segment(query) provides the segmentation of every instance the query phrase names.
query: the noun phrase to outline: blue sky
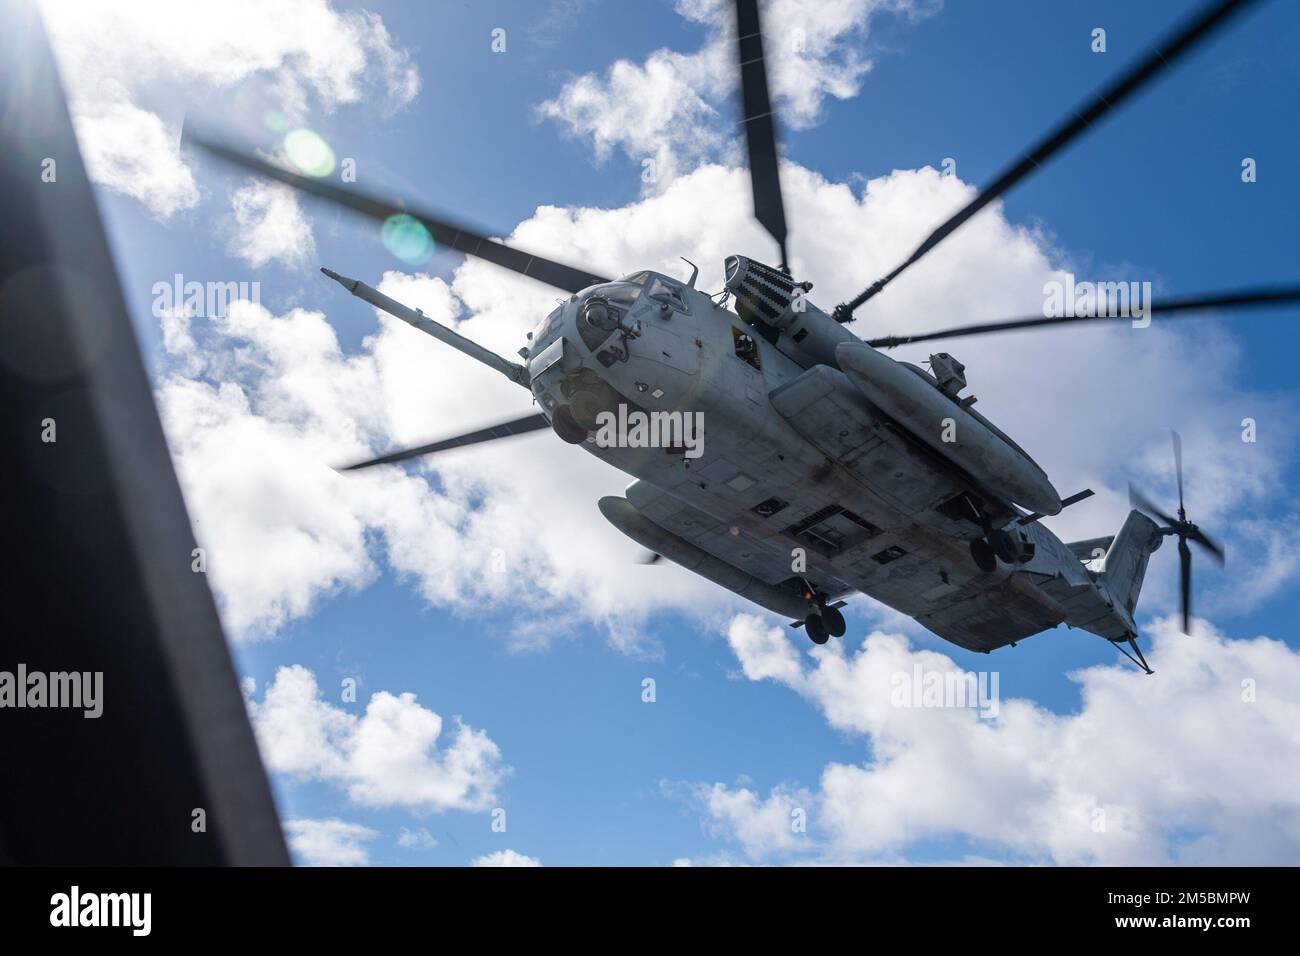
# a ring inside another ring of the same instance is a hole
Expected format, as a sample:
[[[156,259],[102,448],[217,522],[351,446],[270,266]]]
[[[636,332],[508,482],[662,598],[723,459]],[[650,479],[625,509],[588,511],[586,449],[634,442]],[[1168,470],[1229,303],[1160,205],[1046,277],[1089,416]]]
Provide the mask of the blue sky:
[[[456,714],[496,745],[486,797],[409,800],[358,785],[360,771],[270,759],[283,819],[361,826],[344,845],[294,842],[300,861],[462,865],[507,849],[550,865],[903,860],[1165,861],[1191,844],[1203,860],[1251,862],[1295,849],[1296,803],[1231,798],[1210,787],[1192,750],[1173,770],[1207,791],[1180,800],[1145,780],[1125,800],[1144,832],[1102,848],[1053,836],[1010,838],[967,791],[1012,795],[1017,776],[977,749],[980,731],[952,731],[971,772],[935,806],[912,811],[890,782],[858,780],[898,835],[863,836],[871,810],[833,786],[834,766],[871,770],[882,740],[922,765],[899,782],[922,788],[944,777],[918,731],[883,730],[876,716],[844,717],[836,670],[935,651],[960,669],[998,671],[1003,701],[1025,701],[1005,737],[1046,722],[1101,761],[1112,744],[1143,763],[1143,736],[1220,706],[1242,677],[1236,662],[1271,663],[1276,707],[1297,671],[1295,545],[1264,528],[1300,528],[1285,489],[1294,487],[1294,316],[1260,313],[1228,325],[1209,318],[1128,353],[1104,331],[1051,340],[954,343],[988,414],[1015,435],[1059,435],[1032,443],[1063,492],[1104,482],[1109,497],[1061,531],[1112,533],[1123,513],[1123,484],[1132,477],[1170,502],[1166,425],[1188,435],[1192,517],[1226,537],[1235,555],[1224,574],[1198,564],[1199,605],[1213,624],[1196,639],[1171,634],[1172,547],[1154,559],[1140,619],[1156,639],[1158,676],[1138,681],[1101,639],[1060,629],[987,657],[966,653],[859,600],[838,658],[812,657],[799,634],[779,648],[764,637],[781,624],[705,588],[687,591],[676,571],[631,564],[632,547],[587,510],[603,551],[586,551],[587,532],[565,552],[567,509],[534,508],[528,525],[550,539],[545,556],[520,556],[527,575],[471,601],[449,597],[386,548],[412,528],[345,491],[325,491],[321,509],[358,510],[337,564],[268,618],[245,606],[246,629],[229,625],[236,662],[262,706],[281,668],[300,666],[314,674],[322,706],[360,720],[373,693],[407,694],[443,719],[442,754]],[[198,68],[182,82],[138,81],[129,96],[174,132],[186,113],[215,117],[272,150],[279,144],[262,117],[277,108],[357,162],[359,185],[401,193],[506,235],[543,205],[637,212],[662,226],[648,262],[626,261],[602,216],[527,224],[523,235],[555,238],[561,260],[608,251],[626,271],[703,253],[673,244],[672,184],[643,184],[640,154],[617,141],[609,150],[537,109],[587,73],[599,85],[616,59],[639,65],[665,49],[689,56],[719,37],[714,21],[684,17],[668,3],[336,4],[334,10],[378,15],[391,52],[420,77],[418,94],[387,89],[371,19],[357,97],[324,94],[287,56],[220,82]],[[1295,279],[1296,243],[1300,12],[1276,2],[1250,14],[1007,197],[997,236],[1078,275],[1139,277],[1177,294]],[[917,3],[910,14],[873,9],[867,30],[834,36],[835,50],[871,58],[854,96],[824,96],[782,136],[788,160],[859,197],[866,183],[887,177],[900,198],[875,220],[866,204],[851,213],[884,252],[839,248],[833,266],[810,260],[827,225],[786,190],[795,260],[817,281],[823,306],[867,284],[908,243],[875,222],[936,225],[952,195],[914,171],[955,158],[960,181],[978,186],[1181,17],[1182,3]],[[190,321],[193,346],[169,346],[151,304],[157,280],[259,280],[268,322],[294,308],[320,311],[338,338],[338,360],[375,357],[376,314],[315,273],[320,263],[375,284],[390,271],[411,274],[411,295],[441,296],[452,282],[468,323],[506,312],[522,331],[540,319],[551,292],[531,288],[496,301],[491,271],[456,274],[460,260],[440,254],[415,269],[387,253],[372,227],[306,202],[314,255],[243,259],[228,197],[245,179],[186,154],[198,195],[165,214],[120,176],[102,174],[99,195],[139,334],[153,368],[198,534],[259,498],[256,488],[232,495],[198,456],[204,416],[185,417],[182,384],[236,382],[251,396],[275,361],[218,359],[271,347],[256,334]],[[953,239],[953,259],[929,265],[967,281],[860,311],[859,335],[1003,316],[1039,289],[1008,290]],[[484,377],[445,350],[410,377],[455,381],[429,405],[415,386],[366,418],[361,447],[383,444],[382,421],[431,438],[509,415]],[[561,468],[576,452],[540,435],[450,472],[409,470],[401,494],[459,496],[469,510],[503,492],[483,470]],[[678,177],[734,168],[734,103],[702,80],[701,95],[717,115],[680,119],[671,130],[722,138],[716,149],[678,149]],[[50,15],[80,115],[106,110],[85,87],[88,40]],[[1295,737],[1261,735],[1242,772],[1295,761]],[[791,805],[809,809],[809,830],[792,843],[771,829]],[[1074,363],[1139,381],[1127,415],[1118,379],[1070,377]],[[314,427],[270,400],[253,412],[279,429]],[[275,578],[253,548],[239,555],[250,577]],[[1262,448],[1238,441],[1242,416],[1258,418]],[[220,474],[237,476],[246,447],[228,444]],[[720,243],[748,208],[718,210]],[[726,250],[770,257],[762,234],[743,232],[751,247]],[[1079,714],[1122,737],[1097,739],[1080,730]],[[295,109],[280,73],[293,74],[306,92]],[[340,701],[338,687],[349,676],[359,682],[358,702]],[[313,453],[348,457],[351,444],[322,442]],[[873,628],[911,643],[864,645]],[[1089,51],[1093,27],[1107,29],[1107,53]],[[1239,164],[1257,158],[1258,182],[1242,184]],[[1074,772],[1065,767],[1044,788],[1067,791]],[[427,831],[416,848],[397,845],[402,830]],[[260,31],[255,4],[230,16]],[[1021,829],[1015,800],[1000,805],[1008,827]],[[1101,786],[1078,799],[1123,804]],[[331,428],[349,429],[345,390]],[[507,52],[489,49],[495,27],[507,29]],[[1161,832],[1160,816],[1169,814],[1186,832]],[[656,702],[642,702],[643,679],[655,680]],[[506,810],[506,832],[491,828],[496,807]],[[721,262],[700,260],[708,286]],[[1124,715],[1160,712],[1134,727]],[[1077,479],[1052,467],[1088,467]],[[1193,664],[1216,676],[1198,685]],[[915,270],[922,287],[940,274]]]

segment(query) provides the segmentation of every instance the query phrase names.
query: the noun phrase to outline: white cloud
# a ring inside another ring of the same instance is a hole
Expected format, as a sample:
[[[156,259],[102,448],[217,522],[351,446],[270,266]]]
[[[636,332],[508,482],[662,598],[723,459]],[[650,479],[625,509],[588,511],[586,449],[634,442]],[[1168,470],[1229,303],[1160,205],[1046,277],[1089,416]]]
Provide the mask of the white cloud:
[[[243,259],[256,269],[277,260],[286,267],[297,268],[311,261],[315,255],[315,243],[310,221],[302,210],[296,193],[290,187],[255,179],[251,179],[231,194],[233,229],[227,244],[227,252]]]
[[[497,789],[507,772],[496,744],[485,734],[457,720],[445,739],[442,716],[419,705],[414,694],[375,693],[360,716],[327,702],[310,670],[297,665],[279,668],[260,702],[250,698],[247,702],[263,759],[271,771],[307,780],[319,780],[342,788],[353,803],[369,807],[403,807],[417,812],[480,811],[491,807],[497,798]]]
[[[1089,667],[1070,676],[1080,684],[1082,704],[1076,714],[1056,715],[1025,699],[1003,698],[997,720],[980,719],[970,709],[894,707],[894,674],[956,669],[950,658],[933,652],[912,650],[901,635],[875,632],[852,654],[835,643],[806,652],[776,650],[789,639],[757,618],[743,615],[732,622],[727,638],[750,679],[771,679],[798,692],[819,710],[832,728],[869,740],[872,758],[861,764],[827,764],[814,795],[779,787],[766,799],[746,788],[697,785],[688,789],[705,809],[707,821],[755,858],[857,862],[893,860],[921,841],[963,838],[1018,859],[1073,864],[1279,864],[1295,860],[1300,843],[1300,653],[1270,639],[1231,640],[1204,622],[1192,638],[1179,634],[1171,618],[1156,623],[1148,656],[1157,673],[1151,678],[1126,665]],[[782,813],[797,804],[808,805],[813,846],[801,845],[779,826]],[[799,669],[771,665],[793,657]]]
[[[124,99],[104,103],[92,112],[73,114],[88,174],[92,180],[142,202],[156,218],[166,219],[178,211],[196,206],[199,200],[199,191],[192,172],[180,156],[177,131],[168,129],[161,117]]]
[[[803,850],[810,848],[806,830],[807,818],[815,804],[816,796],[805,788],[777,787],[765,799],[748,787],[729,788],[719,782],[712,785],[694,784],[683,787],[667,784],[664,790],[670,794],[678,792],[700,807],[709,830],[713,836],[736,840],[751,859]]]
[[[728,0],[678,0],[676,12],[708,31],[704,46],[689,55],[666,49],[655,50],[641,64],[619,59],[601,77],[591,72],[571,79],[556,97],[538,106],[539,115],[558,121],[570,134],[589,139],[598,160],[620,147],[636,162],[653,159],[661,183],[731,145],[740,119],[735,101],[737,78],[734,5]],[[819,121],[826,97],[845,99],[856,95],[872,62],[865,49],[872,19],[884,11],[919,17],[935,6],[906,0],[774,0],[764,5],[765,51],[774,106],[784,127],[802,130]]]
[[[222,3],[177,3],[170,0],[139,0],[114,5],[93,0],[49,0],[41,5],[70,99],[72,116],[90,174],[98,183],[140,200],[160,220],[198,204],[200,191],[179,150],[179,126],[186,109],[208,102],[210,112],[228,118],[273,107],[295,122],[304,118],[312,101],[329,111],[341,104],[356,103],[373,88],[394,106],[408,103],[420,89],[419,75],[408,54],[395,46],[380,17],[366,11],[339,13],[325,0],[228,0]]]
[[[402,826],[397,841],[397,846],[404,849],[419,850],[429,850],[435,848],[438,844],[433,835],[425,828],[409,829]]]
[[[332,818],[323,820],[305,819],[286,820],[283,825],[292,852],[304,865],[333,867],[369,865],[368,843],[378,835],[376,831],[363,825]]]
[[[506,849],[472,859],[471,865],[477,867],[538,867],[542,866],[539,859],[521,854],[511,849]]]

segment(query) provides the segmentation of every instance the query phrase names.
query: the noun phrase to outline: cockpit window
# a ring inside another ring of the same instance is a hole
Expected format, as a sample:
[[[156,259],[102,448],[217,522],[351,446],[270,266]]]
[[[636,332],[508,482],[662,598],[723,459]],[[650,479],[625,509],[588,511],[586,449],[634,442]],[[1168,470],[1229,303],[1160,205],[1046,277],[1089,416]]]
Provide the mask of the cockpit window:
[[[685,313],[688,309],[680,288],[656,276],[650,287],[648,295],[652,299],[669,305],[678,311]]]
[[[599,296],[620,306],[629,307],[634,304],[640,295],[642,290],[636,285],[626,281],[617,281],[595,286],[586,293],[587,296]]]
[[[560,329],[561,318],[563,310],[563,304],[548,315],[535,332],[530,345],[531,354],[537,354],[554,340]]]
[[[649,271],[643,271],[627,276],[621,281],[637,285],[644,286],[650,275]]]

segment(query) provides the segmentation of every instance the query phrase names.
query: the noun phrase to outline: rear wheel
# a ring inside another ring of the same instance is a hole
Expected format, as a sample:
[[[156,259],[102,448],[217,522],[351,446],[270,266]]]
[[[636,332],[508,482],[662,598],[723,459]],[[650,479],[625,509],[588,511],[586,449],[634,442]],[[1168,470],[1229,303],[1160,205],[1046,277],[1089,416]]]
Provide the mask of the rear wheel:
[[[1019,544],[1011,534],[1004,530],[997,530],[992,533],[992,543],[997,557],[1007,564],[1016,564],[1021,553]]]
[[[980,571],[987,573],[996,570],[997,564],[996,556],[992,546],[983,537],[970,541],[970,550],[972,558]]]
[[[805,628],[809,637],[815,644],[823,645],[828,641],[829,635],[825,624],[821,615],[817,613],[810,613],[805,620]]]
[[[829,607],[822,608],[820,615],[825,626],[830,635],[834,637],[842,637],[846,631],[846,623],[842,614],[837,608]]]

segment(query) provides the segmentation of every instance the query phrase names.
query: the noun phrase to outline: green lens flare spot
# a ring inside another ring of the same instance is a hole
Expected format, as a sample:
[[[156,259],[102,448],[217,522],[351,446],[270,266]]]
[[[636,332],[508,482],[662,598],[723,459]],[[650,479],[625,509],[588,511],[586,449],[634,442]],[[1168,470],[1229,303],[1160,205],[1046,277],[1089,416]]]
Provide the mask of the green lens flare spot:
[[[281,112],[274,110],[267,110],[264,114],[263,119],[265,124],[268,129],[275,133],[282,133],[286,129],[288,124],[286,118]]]
[[[309,129],[296,129],[285,135],[284,146],[289,161],[304,174],[316,177],[323,177],[332,173],[336,165],[334,151],[319,135]]]
[[[383,244],[393,255],[411,265],[423,264],[433,255],[435,244],[430,232],[421,222],[406,214],[399,214],[388,218],[382,226],[381,233]]]

